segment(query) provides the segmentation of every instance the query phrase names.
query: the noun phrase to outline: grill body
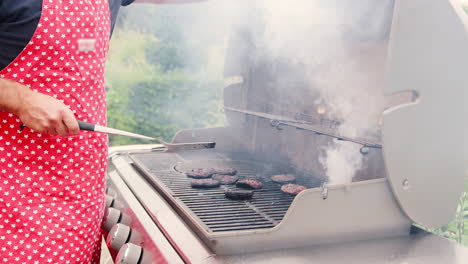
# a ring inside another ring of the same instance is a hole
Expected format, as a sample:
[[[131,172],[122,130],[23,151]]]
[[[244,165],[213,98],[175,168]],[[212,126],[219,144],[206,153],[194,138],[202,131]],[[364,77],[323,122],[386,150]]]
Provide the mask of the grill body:
[[[468,256],[468,251],[465,247],[435,235],[425,233],[413,228],[411,233],[402,236],[366,241],[317,246],[303,246],[293,247],[298,243],[296,239],[278,240],[278,233],[270,237],[275,241],[268,241],[267,236],[279,228],[262,229],[257,232],[223,232],[216,234],[211,234],[212,243],[220,242],[225,247],[235,247],[249,239],[265,244],[262,249],[274,243],[279,243],[283,244],[281,249],[274,245],[275,250],[264,250],[250,253],[232,254],[224,254],[216,253],[210,248],[206,246],[208,236],[203,239],[200,233],[196,234],[194,228],[186,224],[187,220],[182,219],[180,215],[155,186],[149,183],[148,178],[133,165],[128,153],[136,151],[141,154],[148,146],[127,146],[123,148],[112,148],[111,162],[109,163],[108,194],[115,198],[113,207],[127,212],[132,211],[131,218],[131,224],[132,232],[140,232],[144,240],[133,242],[143,248],[143,254],[150,255],[148,245],[154,243],[164,255],[167,261],[171,263],[188,263],[211,264],[225,263],[234,264],[253,263],[257,264],[302,263],[314,262],[327,264],[348,263],[356,263],[369,264],[381,263],[396,264],[413,261],[430,264],[437,263],[457,264],[466,263]],[[320,216],[316,210],[312,210],[316,217],[308,220],[305,226],[320,228],[325,227],[333,228],[336,222],[330,221],[329,225],[317,220],[328,216]],[[346,211],[341,211],[341,223],[349,222],[353,224],[356,218],[348,216]],[[154,160],[155,165],[172,163],[169,159]],[[156,258],[143,263],[158,263]],[[314,237],[309,239],[318,243],[320,238]],[[288,212],[279,227],[289,217]],[[343,234],[347,239],[353,235],[349,234]],[[234,238],[237,233],[241,238]],[[143,226],[136,227],[139,222]],[[295,207],[296,200],[291,207]],[[355,192],[360,190],[354,187]],[[370,213],[373,208],[368,208]],[[290,230],[295,233],[295,228]],[[322,236],[320,241],[325,241]],[[259,232],[260,236],[254,234]],[[169,247],[164,246],[169,243]]]
[[[257,154],[255,159],[247,153],[236,153],[207,150],[202,151],[179,153],[149,152],[144,153],[138,152],[129,154],[134,166],[146,179],[166,200],[216,254],[227,255],[332,243],[339,242],[405,235],[409,233],[411,222],[400,209],[390,190],[387,180],[383,178],[327,187],[328,195],[324,200],[322,187],[323,179],[280,162],[273,162],[267,158],[260,160]],[[183,172],[193,168],[202,168],[221,167],[233,167],[237,169],[239,177],[261,180],[264,184],[264,188],[255,192],[252,200],[244,201],[234,201],[224,198],[224,189],[233,187],[224,187],[213,189],[194,189],[190,187],[190,180]],[[297,182],[310,188],[294,198],[281,192],[278,185],[269,180],[270,175],[294,171],[298,177]],[[199,135],[216,134],[208,129],[195,133]]]

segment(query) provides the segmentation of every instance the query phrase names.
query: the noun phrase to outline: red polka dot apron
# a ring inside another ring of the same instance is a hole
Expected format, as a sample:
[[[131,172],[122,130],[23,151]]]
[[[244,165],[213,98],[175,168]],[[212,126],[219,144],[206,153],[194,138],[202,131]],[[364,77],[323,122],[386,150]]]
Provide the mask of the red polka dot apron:
[[[10,113],[0,112],[0,263],[99,263],[100,245],[100,226],[104,208],[105,173],[107,158],[107,139],[106,135],[89,132],[82,132],[78,135],[64,137],[41,134],[26,128],[19,132],[21,122],[18,117]],[[0,72],[0,77],[10,79],[23,84],[37,92],[49,95],[61,100],[72,109],[78,119],[102,125],[106,125],[106,112],[104,78],[104,65],[108,46],[110,22],[108,0],[43,0],[42,16],[35,33],[30,42],[12,63]]]

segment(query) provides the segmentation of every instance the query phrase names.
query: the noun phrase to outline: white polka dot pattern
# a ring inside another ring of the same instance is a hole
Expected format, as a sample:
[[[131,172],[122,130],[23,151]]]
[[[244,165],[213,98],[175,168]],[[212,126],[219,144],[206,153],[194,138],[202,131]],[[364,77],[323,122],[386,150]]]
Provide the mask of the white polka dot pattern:
[[[107,139],[106,135],[83,132],[76,136],[60,137],[41,134],[27,128],[19,132],[20,120],[13,114],[0,112],[0,263],[99,263],[100,249],[100,226],[104,208],[105,173],[107,160]],[[12,63],[0,72],[0,77],[14,80],[28,86],[34,91],[50,95],[62,101],[72,109],[78,119],[89,122],[106,125],[106,110],[104,80],[104,65],[108,47],[110,20],[107,0],[43,0],[42,16],[35,33],[28,45]],[[92,51],[80,51],[79,42],[84,39],[93,41],[94,47]]]

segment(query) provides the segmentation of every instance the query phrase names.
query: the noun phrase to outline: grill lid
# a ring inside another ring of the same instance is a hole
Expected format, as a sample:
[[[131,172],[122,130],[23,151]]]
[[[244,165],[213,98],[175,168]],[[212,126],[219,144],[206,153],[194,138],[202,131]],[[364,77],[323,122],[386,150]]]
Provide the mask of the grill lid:
[[[468,107],[466,103],[468,78],[466,71],[468,67],[468,41],[467,30],[463,23],[466,16],[458,5],[447,1],[433,1],[418,0],[414,1],[397,1],[390,44],[386,94],[400,93],[409,89],[415,90],[420,97],[417,103],[398,108],[385,114],[383,129],[383,147],[388,176],[394,192],[403,210],[415,222],[428,227],[435,228],[446,224],[453,218],[464,184],[464,175],[468,165],[467,144],[468,126],[466,122]]]
[[[385,113],[382,129],[382,145],[379,138],[350,138],[336,133],[335,126],[342,120],[324,120],[313,102],[320,96],[308,88],[300,69],[302,65],[283,61],[278,57],[276,61],[262,60],[262,47],[249,40],[255,39],[255,32],[262,32],[261,26],[248,22],[248,28],[232,37],[226,60],[225,73],[228,82],[224,94],[225,111],[230,127],[239,127],[239,134],[246,146],[257,152],[273,153],[283,159],[288,159],[298,167],[312,171],[321,169],[309,165],[319,158],[315,154],[317,147],[310,142],[328,143],[322,138],[331,138],[350,141],[363,146],[363,154],[370,148],[380,162],[380,152],[373,150],[383,145],[386,171],[396,197],[405,213],[415,222],[430,227],[442,226],[451,220],[456,210],[458,199],[463,189],[464,174],[468,163],[467,124],[461,121],[465,120],[468,113],[466,101],[468,97],[468,76],[465,72],[468,67],[468,36],[464,23],[465,15],[457,3],[453,1],[417,1],[395,1],[394,18],[389,43],[385,93],[394,95],[396,100],[401,92],[412,90],[419,96],[418,103],[400,107]],[[367,175],[380,175],[380,166],[373,170],[369,169]],[[271,144],[266,138],[277,139]],[[377,162],[368,162],[369,167]]]

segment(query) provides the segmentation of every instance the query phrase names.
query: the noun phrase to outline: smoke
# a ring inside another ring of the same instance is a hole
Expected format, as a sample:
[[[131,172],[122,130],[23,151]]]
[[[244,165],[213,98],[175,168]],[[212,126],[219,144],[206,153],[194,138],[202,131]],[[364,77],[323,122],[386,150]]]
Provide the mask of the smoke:
[[[388,33],[392,14],[393,0],[357,0],[314,1],[308,0],[274,1],[262,0],[260,5],[264,11],[265,21],[264,32],[257,41],[274,57],[282,57],[303,65],[308,85],[320,95],[313,100],[315,106],[327,119],[340,121],[336,129],[338,134],[348,137],[378,140],[381,118],[385,103],[382,92]],[[322,147],[319,161],[324,168],[331,183],[338,184],[351,182],[355,172],[363,167],[363,156],[359,154],[360,145],[342,141],[334,140]]]
[[[335,120],[339,125],[334,128],[338,134],[353,138],[379,139],[381,117],[384,106],[384,98],[382,92],[388,37],[394,0],[291,0],[287,1],[271,0],[212,0],[191,5],[162,5],[157,7],[159,11],[169,16],[153,23],[166,23],[166,27],[177,26],[181,34],[180,42],[186,42],[189,54],[203,54],[203,56],[185,56],[191,59],[193,64],[206,73],[206,78],[222,78],[222,71],[224,60],[224,52],[228,45],[230,27],[239,27],[250,28],[257,51],[261,50],[264,56],[270,57],[272,62],[276,59],[286,60],[296,65],[301,65],[302,73],[296,75],[305,76],[303,81],[308,87],[313,95],[305,105],[314,109],[304,109],[305,112],[314,113],[330,120]],[[342,141],[332,140],[329,144],[318,149],[321,154],[319,160],[332,184],[349,183],[355,174],[363,165],[363,157],[359,152],[360,145]],[[134,13],[134,19],[140,19],[142,12]],[[204,98],[196,98],[197,105],[202,104]],[[147,20],[140,24],[147,25],[154,22]],[[303,98],[304,94],[296,94],[294,98]],[[289,89],[280,84],[277,89]],[[286,93],[295,94],[294,89]],[[278,71],[278,75],[287,74]],[[288,75],[281,78],[287,79]]]

